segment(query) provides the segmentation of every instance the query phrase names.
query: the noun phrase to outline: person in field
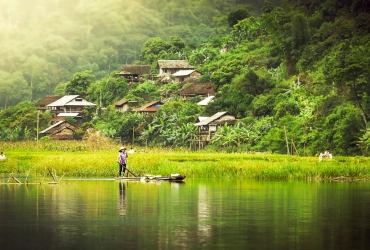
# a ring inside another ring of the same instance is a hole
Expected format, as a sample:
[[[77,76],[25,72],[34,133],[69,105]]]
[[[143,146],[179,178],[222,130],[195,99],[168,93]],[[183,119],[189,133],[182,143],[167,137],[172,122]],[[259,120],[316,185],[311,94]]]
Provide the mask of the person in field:
[[[0,161],[5,161],[7,159],[4,153],[2,151],[0,154]]]
[[[332,159],[332,154],[330,150],[331,149],[327,149],[324,153],[320,153],[319,157],[319,161],[321,161],[325,158],[328,159]]]

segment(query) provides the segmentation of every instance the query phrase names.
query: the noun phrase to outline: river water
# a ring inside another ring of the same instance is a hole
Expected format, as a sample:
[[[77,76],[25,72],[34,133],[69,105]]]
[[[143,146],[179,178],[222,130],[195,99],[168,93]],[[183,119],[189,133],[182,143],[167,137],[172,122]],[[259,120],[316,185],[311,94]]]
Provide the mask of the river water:
[[[370,249],[370,182],[272,182],[243,180],[187,179],[182,183],[156,182],[125,182],[105,179],[99,180],[65,180],[57,184],[9,184],[4,176],[0,185],[0,249],[198,249]]]

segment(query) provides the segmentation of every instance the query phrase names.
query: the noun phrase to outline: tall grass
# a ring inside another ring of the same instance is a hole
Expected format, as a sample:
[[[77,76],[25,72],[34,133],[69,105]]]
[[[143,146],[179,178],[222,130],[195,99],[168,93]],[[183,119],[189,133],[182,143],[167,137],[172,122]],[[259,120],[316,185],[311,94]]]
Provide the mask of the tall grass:
[[[185,175],[189,178],[235,178],[269,180],[311,180],[356,179],[370,179],[370,159],[366,157],[335,157],[331,160],[319,162],[317,157],[303,157],[267,154],[265,155],[204,152],[203,151],[193,152],[185,149],[179,150],[167,150],[159,148],[135,148],[136,152],[129,155],[127,168],[136,175],[141,176],[146,174],[166,176],[175,173]],[[69,141],[57,142],[53,141],[36,143],[28,142],[6,143],[1,145],[1,150],[6,153],[8,160],[0,163],[0,172],[5,173],[25,174],[40,178],[51,172],[58,176],[73,177],[113,177],[118,175],[118,165],[115,161],[118,154],[118,149],[121,145],[111,142]]]

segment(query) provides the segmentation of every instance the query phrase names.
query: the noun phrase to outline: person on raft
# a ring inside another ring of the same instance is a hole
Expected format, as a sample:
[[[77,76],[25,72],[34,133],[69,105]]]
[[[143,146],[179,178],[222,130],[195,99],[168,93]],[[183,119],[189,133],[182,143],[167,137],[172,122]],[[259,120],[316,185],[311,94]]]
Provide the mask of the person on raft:
[[[119,153],[117,157],[117,163],[119,163],[119,176],[120,176],[124,177],[127,164],[127,161],[128,155],[126,151],[126,147],[122,147],[119,149]]]

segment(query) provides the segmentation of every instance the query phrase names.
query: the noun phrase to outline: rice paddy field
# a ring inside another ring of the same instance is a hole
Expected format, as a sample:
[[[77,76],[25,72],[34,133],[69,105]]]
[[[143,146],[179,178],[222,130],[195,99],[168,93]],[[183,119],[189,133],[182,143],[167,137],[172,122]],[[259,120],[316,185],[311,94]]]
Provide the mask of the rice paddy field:
[[[334,155],[333,159],[319,162],[317,157],[307,157],[270,154],[232,153],[200,151],[193,151],[185,149],[140,148],[135,147],[135,152],[129,155],[127,168],[137,176],[150,175],[159,175],[166,176],[176,173],[187,176],[187,178],[235,178],[269,180],[370,180],[370,157],[343,157]],[[53,175],[59,178],[66,177],[88,178],[93,177],[113,177],[118,176],[118,165],[116,161],[120,144],[107,141],[40,141],[38,142],[1,142],[0,149],[6,154],[7,160],[0,162],[0,173],[18,175],[25,175],[40,178]]]

